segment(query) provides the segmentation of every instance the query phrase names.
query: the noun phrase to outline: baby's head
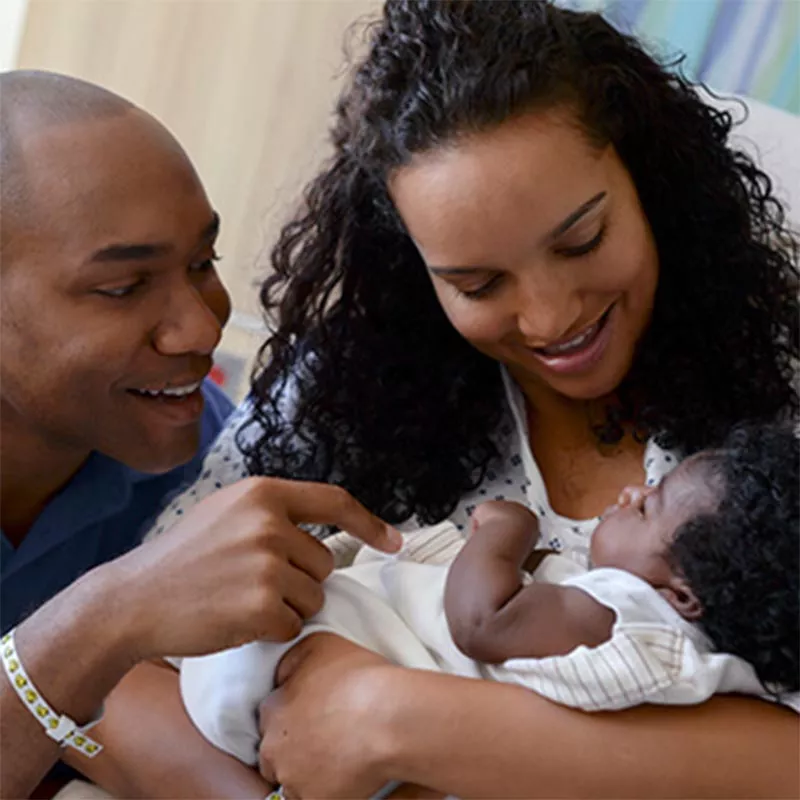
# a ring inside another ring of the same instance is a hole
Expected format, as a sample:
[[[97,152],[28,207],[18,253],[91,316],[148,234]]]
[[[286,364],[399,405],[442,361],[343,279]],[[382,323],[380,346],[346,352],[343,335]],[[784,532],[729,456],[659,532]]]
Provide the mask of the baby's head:
[[[786,427],[762,426],[736,429],[720,450],[703,451],[685,460],[655,488],[628,488],[621,493],[618,504],[607,511],[592,537],[591,556],[593,567],[615,567],[636,574],[657,589],[684,618],[697,621],[718,650],[738,655],[753,665],[761,681],[791,691],[800,689],[800,489],[798,438]]]

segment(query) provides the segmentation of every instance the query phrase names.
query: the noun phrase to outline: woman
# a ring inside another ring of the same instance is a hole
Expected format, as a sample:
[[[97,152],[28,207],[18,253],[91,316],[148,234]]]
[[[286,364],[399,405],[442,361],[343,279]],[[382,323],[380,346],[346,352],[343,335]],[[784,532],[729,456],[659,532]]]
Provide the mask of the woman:
[[[543,2],[477,3],[400,1],[387,3],[365,57],[337,108],[333,160],[308,188],[304,210],[282,233],[261,298],[276,320],[250,400],[208,461],[205,476],[176,507],[178,514],[207,491],[249,473],[339,483],[384,520],[401,526],[453,518],[462,526],[481,497],[525,499],[541,517],[545,544],[582,561],[597,517],[626,484],[642,482],[647,446],[667,463],[717,442],[739,420],[794,416],[798,408],[791,367],[798,354],[795,251],[768,179],[747,157],[727,147],[731,118],[704,105],[687,82],[664,69],[598,16],[561,10]],[[796,792],[797,718],[760,702],[722,696],[697,709],[648,708],[595,717],[566,710],[516,688],[400,669],[332,636],[304,640],[282,664],[284,684],[263,706],[262,772],[298,796],[367,796],[394,778],[462,796],[783,796]],[[519,466],[528,447],[535,466],[526,472]]]

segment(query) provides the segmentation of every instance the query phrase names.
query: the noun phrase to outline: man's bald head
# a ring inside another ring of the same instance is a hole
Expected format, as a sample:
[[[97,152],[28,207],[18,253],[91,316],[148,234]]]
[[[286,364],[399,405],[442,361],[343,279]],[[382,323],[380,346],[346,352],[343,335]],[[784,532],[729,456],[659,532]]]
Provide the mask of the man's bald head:
[[[188,157],[174,137],[151,116],[110,92],[74,79],[43,73],[11,73],[1,77],[3,175],[0,291],[0,397],[3,431],[13,430],[32,452],[67,454],[78,463],[94,450],[142,472],[160,472],[185,462],[197,451],[203,397],[194,389],[181,401],[161,395],[163,388],[190,387],[205,377],[231,305],[213,267],[219,220]]]
[[[0,96],[3,114],[3,131],[6,132],[6,122],[12,128],[14,123],[25,118],[43,125],[65,123],[120,114],[134,107],[132,103],[102,87],[70,76],[45,71],[19,70],[0,74]]]
[[[52,193],[58,184],[66,179],[70,183],[86,170],[86,147],[94,148],[97,153],[119,151],[120,158],[126,158],[131,138],[128,133],[136,139],[136,150],[146,141],[149,154],[168,154],[186,167],[196,181],[196,176],[182,147],[159,121],[127,100],[99,86],[65,75],[47,72],[21,70],[0,74],[0,255],[6,264],[12,256],[14,239],[21,231],[38,229],[45,215],[58,213]],[[118,178],[111,166],[104,180],[113,181]],[[78,200],[58,192],[62,203]],[[57,162],[53,164],[53,155],[58,152]]]
[[[117,116],[126,113],[134,107],[129,101],[101,87],[72,77],[44,71],[13,71],[0,74],[0,211],[7,225],[11,223],[15,215],[22,212],[26,200],[25,181],[25,165],[22,143],[26,137],[53,126]]]

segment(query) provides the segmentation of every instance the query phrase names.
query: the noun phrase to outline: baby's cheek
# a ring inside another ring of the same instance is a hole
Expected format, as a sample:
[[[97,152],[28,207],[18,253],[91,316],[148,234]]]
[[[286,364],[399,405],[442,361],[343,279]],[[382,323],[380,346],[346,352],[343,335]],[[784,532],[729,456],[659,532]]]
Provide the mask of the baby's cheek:
[[[615,566],[621,554],[618,552],[619,548],[619,538],[616,530],[613,524],[606,521],[599,524],[593,533],[590,544],[590,556],[593,566],[597,567],[602,566]]]

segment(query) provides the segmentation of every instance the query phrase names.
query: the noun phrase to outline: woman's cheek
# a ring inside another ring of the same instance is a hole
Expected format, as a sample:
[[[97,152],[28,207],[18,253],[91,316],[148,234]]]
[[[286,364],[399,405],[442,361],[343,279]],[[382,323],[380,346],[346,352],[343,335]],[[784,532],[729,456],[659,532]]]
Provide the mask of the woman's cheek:
[[[466,339],[475,346],[482,350],[490,349],[503,341],[516,327],[513,316],[500,313],[486,306],[482,307],[478,302],[464,303],[462,308],[455,308],[446,312],[455,329]]]
[[[642,220],[642,224],[631,224],[628,228],[627,235],[617,239],[617,245],[610,259],[611,263],[616,265],[615,276],[621,288],[631,290],[639,290],[646,293],[656,283],[658,270],[658,259],[653,240],[648,228]]]

